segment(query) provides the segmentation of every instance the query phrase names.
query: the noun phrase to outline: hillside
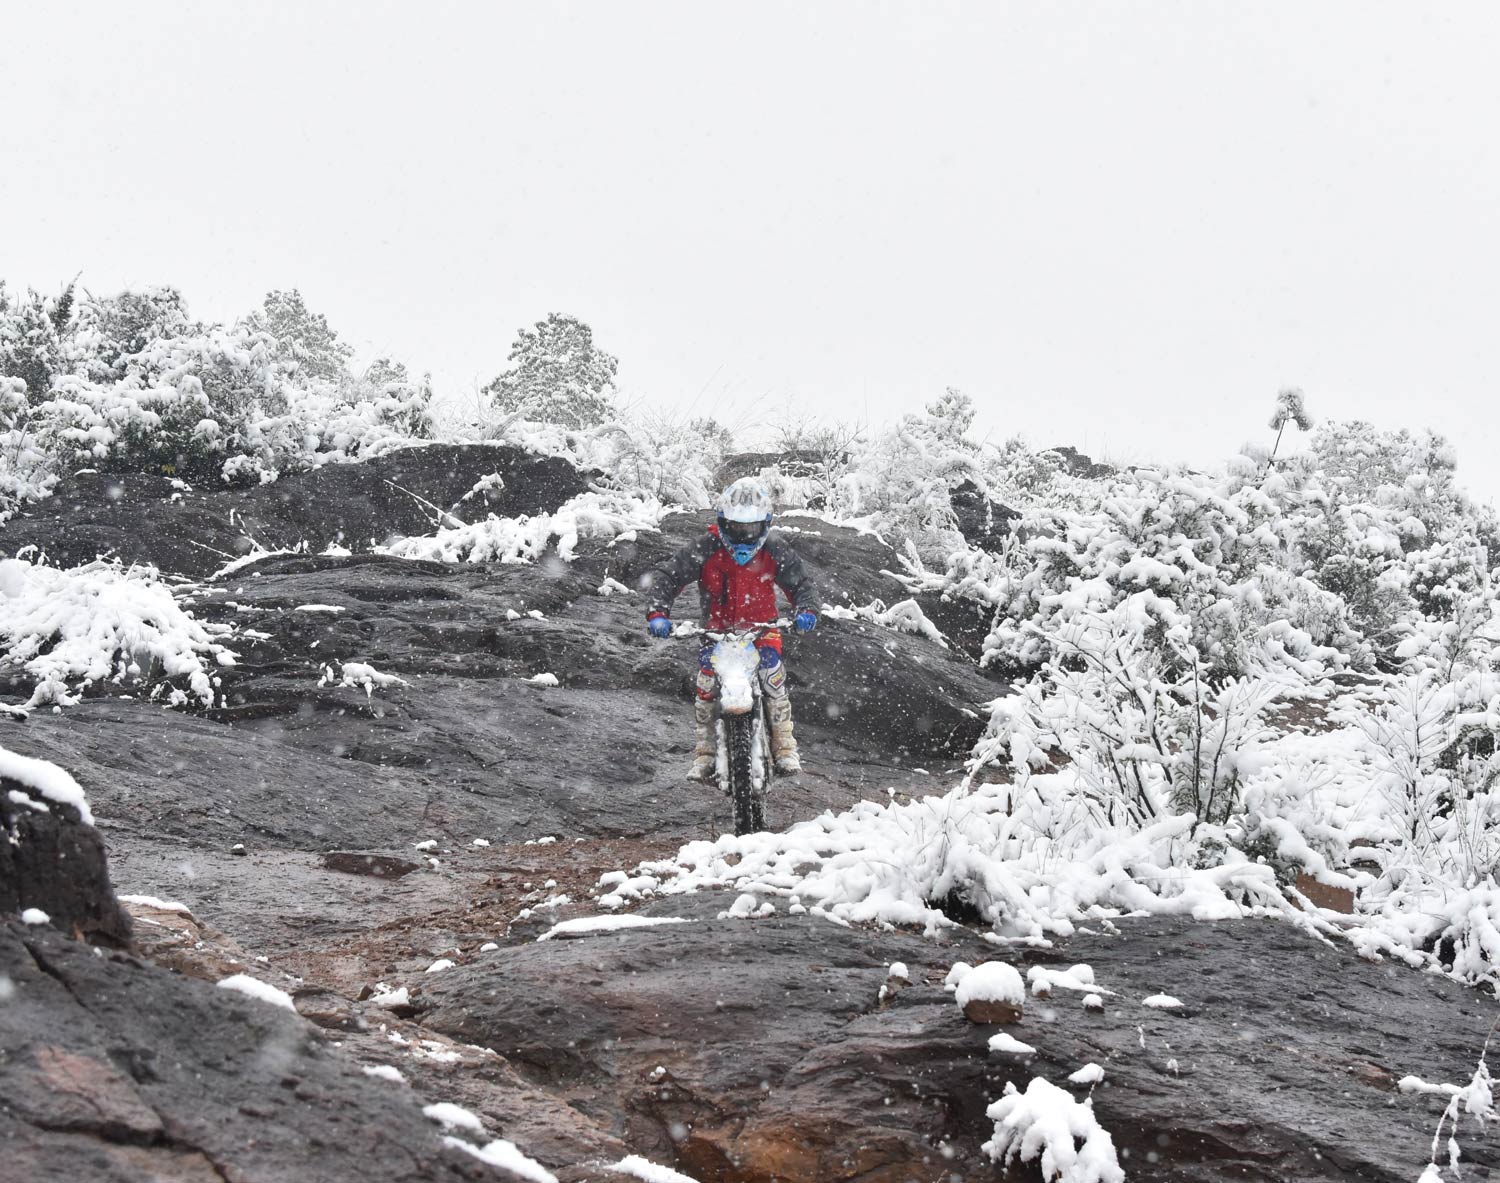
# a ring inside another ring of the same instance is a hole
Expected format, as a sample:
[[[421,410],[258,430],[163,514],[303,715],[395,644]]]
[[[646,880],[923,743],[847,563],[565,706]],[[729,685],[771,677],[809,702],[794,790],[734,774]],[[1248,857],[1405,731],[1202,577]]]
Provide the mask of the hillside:
[[[820,629],[787,645],[808,772],[776,786],[768,834],[732,838],[722,797],[685,781],[692,643],[645,637],[638,577],[707,520],[623,489],[525,442],[412,447],[247,488],[214,488],[159,475],[82,473],[9,522],[4,580],[11,709],[0,746],[62,766],[82,785],[134,930],[98,959],[52,925],[8,921],[2,974],[25,1007],[4,1012],[7,1138],[35,1177],[62,1177],[87,1155],[105,1177],[306,1177],[667,1178],[630,1155],[698,1180],[1035,1178],[1035,1161],[1002,1171],[1004,1121],[1097,1120],[1128,1179],[1404,1179],[1420,1174],[1446,1098],[1399,1081],[1468,1082],[1495,1014],[1492,963],[1479,907],[1493,889],[1443,853],[1489,841],[1488,782],[1475,770],[1489,667],[1471,658],[1447,680],[1391,668],[1406,640],[1379,652],[1347,611],[1320,622],[1265,610],[1211,652],[1183,588],[1265,571],[1235,552],[1288,516],[1248,497],[1242,522],[1189,477],[1092,476],[1012,508],[989,481],[979,531],[994,549],[961,551],[942,569],[884,541],[894,522],[828,509],[781,517],[827,600]],[[1375,744],[1410,684],[1416,718],[1445,727],[1412,770],[1412,792],[1449,794],[1420,818],[1425,844],[1404,841]],[[966,965],[1012,962],[1034,992],[1017,1027],[971,1023],[953,999]],[[56,865],[15,869],[14,913],[79,892],[88,916],[109,905],[100,885]],[[238,973],[285,991],[301,1017],[209,985]],[[1183,737],[1219,751],[1199,782],[1184,780]],[[1465,1162],[1498,1162],[1493,1136],[1463,1122]],[[1077,1180],[1114,1178],[1079,1127]],[[1073,1115],[1045,1106],[1037,1079],[1092,1100]],[[1317,883],[1353,893],[1353,916],[1310,906]],[[1189,503],[1198,514],[1186,552],[1160,524]],[[1203,657],[1187,671],[1160,657],[1198,643]],[[270,1129],[312,1158],[261,1150]],[[1183,806],[1185,782],[1203,790],[1203,817]],[[997,1031],[1021,1041],[1013,1052],[985,1048]],[[438,1140],[447,1129],[495,1166]],[[181,1065],[212,1086],[184,1092]],[[1212,698],[1183,692],[1195,670]],[[59,927],[100,942],[84,920]]]

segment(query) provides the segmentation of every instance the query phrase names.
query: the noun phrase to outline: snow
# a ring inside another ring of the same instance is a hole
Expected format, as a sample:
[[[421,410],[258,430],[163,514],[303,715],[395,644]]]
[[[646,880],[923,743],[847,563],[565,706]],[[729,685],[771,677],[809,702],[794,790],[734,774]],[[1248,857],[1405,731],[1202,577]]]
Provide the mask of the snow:
[[[655,1164],[638,1155],[629,1155],[618,1162],[607,1166],[609,1170],[630,1176],[646,1183],[698,1183],[692,1177],[670,1168]]]
[[[512,1142],[502,1139],[493,1140],[482,1147],[477,1147],[461,1139],[449,1136],[443,1138],[444,1144],[463,1151],[488,1164],[509,1171],[530,1183],[557,1183],[556,1176],[541,1165],[521,1152]]]
[[[51,923],[49,914],[38,908],[26,908],[21,912],[20,917],[23,923],[30,926],[38,926]]]
[[[1111,1136],[1097,1123],[1089,1100],[1079,1102],[1062,1089],[1039,1077],[1031,1079],[1024,1094],[1008,1081],[1003,1097],[988,1107],[987,1116],[995,1122],[994,1137],[981,1147],[990,1157],[1008,1168],[1017,1162],[1038,1164],[1042,1178],[1052,1183],[1124,1183],[1125,1175],[1119,1164]]]
[[[677,917],[651,917],[632,914],[579,917],[558,923],[536,939],[541,941],[562,937],[570,937],[675,924],[689,923],[688,919]]]
[[[94,820],[83,791],[71,774],[55,764],[41,759],[22,755],[0,746],[0,776],[17,782],[39,794],[47,800],[75,807],[84,824],[93,825]]]
[[[363,1073],[368,1076],[399,1084],[406,1084],[406,1078],[398,1069],[390,1065],[375,1065],[362,1067]]]
[[[989,961],[973,967],[957,984],[955,1001],[961,1010],[971,1002],[995,1002],[1006,1003],[1018,1008],[1024,1007],[1025,987],[1020,973],[1010,964],[998,961]]]
[[[139,682],[154,665],[167,677],[186,684],[169,692],[172,703],[214,704],[214,669],[235,664],[235,655],[204,625],[183,608],[153,568],[128,567],[100,560],[67,571],[15,559],[3,559],[0,568],[0,642],[7,666],[22,672],[34,686],[26,708],[50,704],[70,706],[78,702],[84,690],[102,683]]]
[[[1184,1004],[1177,998],[1163,993],[1159,993],[1143,999],[1142,1004],[1147,1007],[1158,1009],[1181,1009]]]
[[[408,987],[401,987],[393,990],[383,990],[371,996],[368,1000],[370,1005],[387,1009],[409,1005],[410,999]]]
[[[543,687],[556,687],[560,684],[559,680],[555,674],[548,672],[543,672],[535,675],[527,680],[532,684]]]
[[[341,662],[337,684],[340,688],[359,688],[364,690],[368,699],[372,698],[374,687],[408,686],[408,682],[398,676],[377,671],[371,664],[360,662]],[[323,675],[317,685],[326,685],[334,682],[332,664],[323,666]]]
[[[425,1116],[449,1129],[464,1130],[483,1135],[484,1125],[480,1118],[468,1110],[456,1104],[444,1102],[425,1105],[422,1112]]]
[[[1070,1083],[1094,1085],[1103,1080],[1105,1075],[1104,1069],[1096,1063],[1090,1062],[1068,1076]]]
[[[1084,996],[1081,1001],[1084,1008],[1088,1010],[1101,1011],[1104,1009],[1104,1001],[1101,995],[1097,993],[1089,993]]]
[[[944,985],[944,990],[951,993],[956,992],[958,985],[962,980],[973,968],[969,963],[960,961],[953,964],[945,976]]]
[[[150,908],[158,911],[169,912],[191,915],[190,910],[187,906],[178,902],[167,902],[151,895],[121,894],[116,896],[120,902],[133,905]]]
[[[457,964],[452,959],[440,958],[428,966],[424,972],[429,974],[443,971],[454,967]]]
[[[998,1032],[990,1037],[988,1043],[989,1050],[994,1053],[1018,1055],[1035,1055],[1037,1049],[1031,1045],[1017,1039],[1005,1032]]]
[[[244,974],[236,974],[221,980],[216,984],[220,988],[234,991],[246,996],[296,1013],[295,1005],[290,995],[276,987]]]
[[[1077,964],[1066,970],[1056,970],[1041,966],[1032,966],[1026,974],[1034,995],[1045,998],[1057,988],[1092,995],[1110,995],[1115,992],[1095,983],[1093,969],[1088,964]]]
[[[888,969],[888,977],[903,981],[909,981],[910,979],[908,968],[904,962],[893,962]]]
[[[413,845],[413,849],[420,852],[425,852],[435,850],[439,847],[438,841],[434,839],[427,839]]]
[[[295,606],[293,610],[298,612],[338,614],[346,611],[345,607],[333,605],[319,604],[306,604]]]

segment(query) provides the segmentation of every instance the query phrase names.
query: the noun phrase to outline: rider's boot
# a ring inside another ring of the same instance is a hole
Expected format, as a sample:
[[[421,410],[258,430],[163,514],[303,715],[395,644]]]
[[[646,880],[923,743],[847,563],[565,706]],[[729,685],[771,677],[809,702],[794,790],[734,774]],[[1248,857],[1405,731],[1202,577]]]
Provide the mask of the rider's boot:
[[[790,696],[768,698],[771,732],[771,745],[774,764],[777,773],[783,775],[799,774],[802,769],[798,752],[798,745],[794,735]]]
[[[716,735],[714,715],[714,702],[695,698],[694,718],[695,724],[695,741],[694,758],[687,775],[690,780],[705,782],[713,780],[716,773]]]

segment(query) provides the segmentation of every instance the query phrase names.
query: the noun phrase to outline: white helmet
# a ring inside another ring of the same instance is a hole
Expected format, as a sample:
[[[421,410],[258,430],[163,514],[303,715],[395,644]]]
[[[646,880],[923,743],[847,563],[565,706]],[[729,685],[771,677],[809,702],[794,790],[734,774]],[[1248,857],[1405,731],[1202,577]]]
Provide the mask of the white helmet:
[[[721,540],[731,551],[736,562],[742,565],[748,562],[765,541],[773,516],[773,500],[767,487],[755,477],[745,477],[736,481],[725,490],[720,500],[718,522]]]

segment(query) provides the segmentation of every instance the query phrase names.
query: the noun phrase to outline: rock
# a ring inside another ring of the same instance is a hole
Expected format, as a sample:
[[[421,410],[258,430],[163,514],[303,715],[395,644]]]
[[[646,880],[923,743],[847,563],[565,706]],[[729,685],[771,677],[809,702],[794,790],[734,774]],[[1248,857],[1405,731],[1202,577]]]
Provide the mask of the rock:
[[[1353,914],[1355,896],[1352,889],[1323,883],[1304,871],[1298,871],[1295,884],[1297,891],[1301,892],[1313,906],[1347,915]]]
[[[198,488],[174,501],[171,479],[161,475],[88,473],[65,478],[51,497],[6,522],[7,552],[35,544],[58,566],[73,566],[110,553],[126,563],[149,563],[168,573],[200,579],[254,548],[322,550],[334,542],[356,551],[395,536],[429,533],[444,512],[463,520],[548,512],[588,489],[588,477],[564,460],[501,444],[432,445],[395,451],[355,464],[332,464],[248,489]],[[505,487],[465,505],[458,502],[481,478],[500,473]]]
[[[962,1004],[961,1008],[965,1017],[972,1023],[980,1025],[988,1025],[999,1024],[1006,1025],[1019,1023],[1024,1015],[1022,1007],[1005,1001],[989,999],[971,999]]]
[[[321,856],[321,864],[328,869],[345,873],[363,875],[386,879],[397,879],[420,869],[420,865],[407,859],[373,853],[346,851],[328,851]]]
[[[598,1120],[613,1115],[639,1152],[697,1177],[748,1181],[993,1178],[994,1168],[977,1148],[991,1133],[982,1111],[1012,1081],[1022,1090],[1036,1074],[1061,1087],[1086,1062],[1107,1066],[1108,1082],[1092,1099],[1135,1183],[1294,1183],[1353,1178],[1390,1183],[1420,1174],[1444,1099],[1392,1094],[1390,1080],[1409,1072],[1437,1081],[1467,1081],[1498,1009],[1494,1000],[1454,983],[1363,960],[1345,946],[1327,946],[1272,920],[1203,923],[1182,919],[1117,919],[1118,936],[1077,934],[1055,950],[1014,952],[1018,962],[1092,964],[1102,987],[1144,998],[1166,984],[1191,1004],[1185,1013],[1128,1007],[1119,1015],[1053,1004],[1025,1036],[1038,1052],[1022,1058],[985,1055],[984,1039],[940,988],[916,983],[882,1006],[867,985],[891,960],[932,961],[933,945],[902,934],[839,928],[809,917],[784,915],[754,922],[715,919],[733,897],[712,894],[654,900],[645,911],[694,921],[502,949],[441,976],[426,989],[424,1022],[459,1039],[495,1048],[538,1082],[578,1100]],[[1500,1131],[1465,1125],[1464,1154],[1479,1168],[1500,1165]],[[982,961],[987,946],[960,931],[943,959]],[[1327,983],[1292,996],[1286,981]]]
[[[10,983],[11,995],[0,1011],[0,1136],[6,1148],[2,1175],[19,1179],[317,1179],[322,1183],[388,1180],[412,1183],[493,1179],[492,1170],[444,1146],[408,1092],[374,1088],[305,1023],[286,1011],[115,954],[102,956],[54,931],[0,925],[0,978]]]
[[[17,781],[0,777],[0,831],[10,839],[0,841],[0,916],[17,914],[28,909],[39,909],[48,916],[52,925],[83,940],[119,947],[130,944],[130,920],[117,902],[109,877],[104,846],[96,829],[83,821],[76,806],[44,797],[39,791]]]

